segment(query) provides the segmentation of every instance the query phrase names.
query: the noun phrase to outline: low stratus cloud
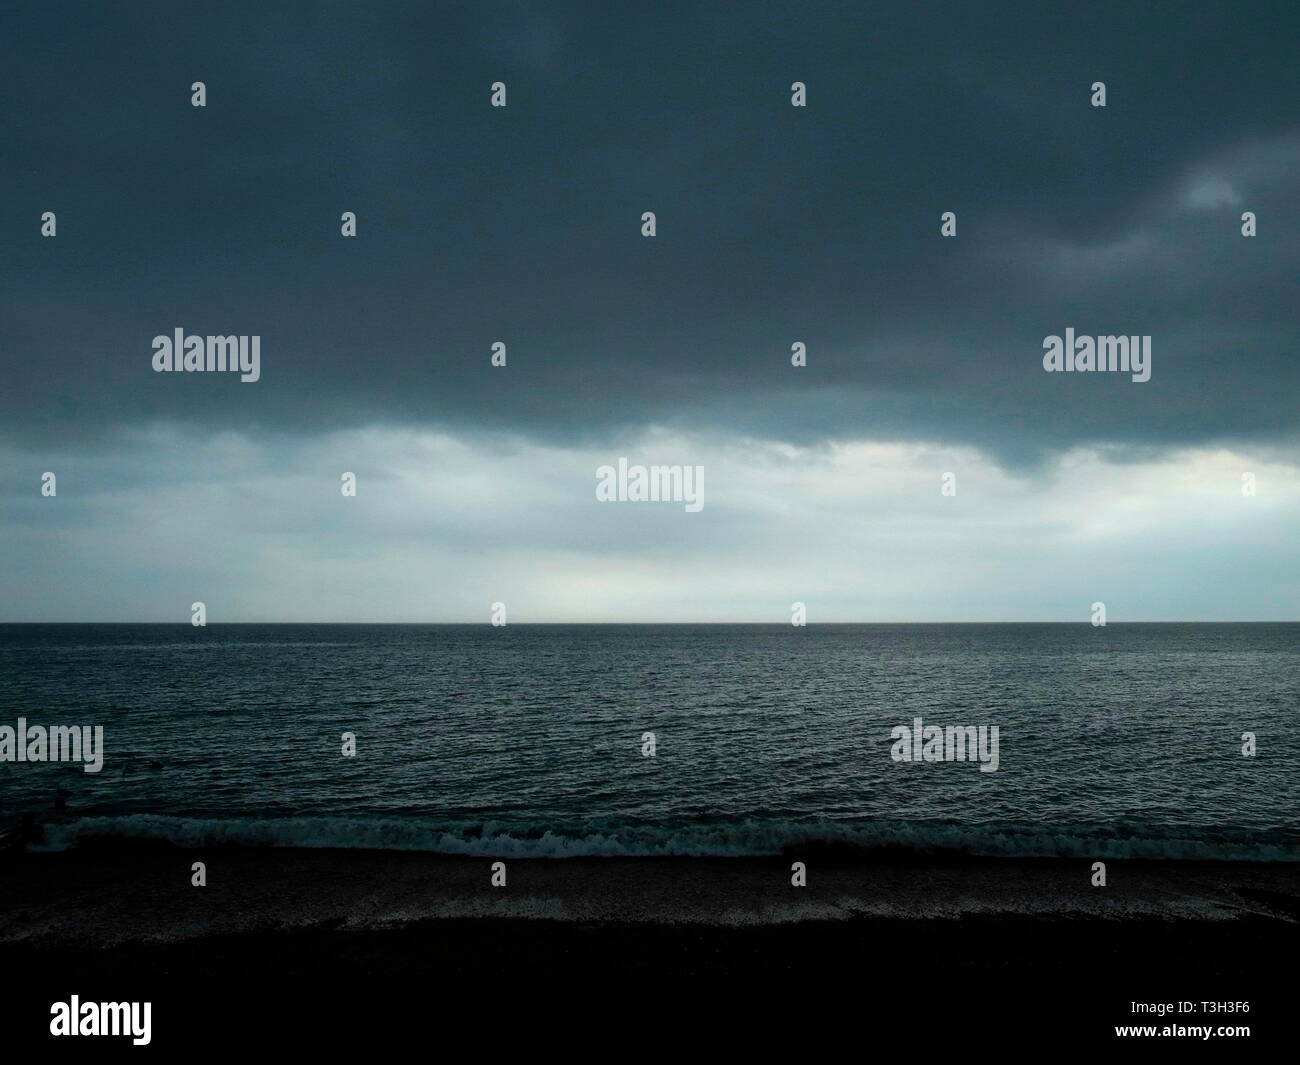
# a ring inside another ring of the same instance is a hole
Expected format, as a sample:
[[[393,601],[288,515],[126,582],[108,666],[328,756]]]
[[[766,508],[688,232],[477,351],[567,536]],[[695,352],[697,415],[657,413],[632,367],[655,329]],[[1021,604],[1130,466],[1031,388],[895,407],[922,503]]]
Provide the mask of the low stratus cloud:
[[[1014,475],[976,450],[919,443],[856,442],[808,449],[762,440],[647,431],[593,447],[561,447],[522,440],[372,429],[262,444],[232,434],[205,436],[157,430],[125,440],[106,457],[61,457],[58,497],[11,492],[0,528],[7,549],[0,570],[0,620],[187,620],[191,602],[206,602],[209,621],[486,621],[492,602],[506,602],[511,621],[788,621],[791,602],[806,602],[811,620],[1087,620],[1092,602],[1106,602],[1110,620],[1293,620],[1300,597],[1293,533],[1300,515],[1300,472],[1292,455],[1205,448],[1115,459],[1098,449],[1074,449],[1030,476]],[[635,463],[704,465],[705,508],[689,514],[680,503],[597,502],[596,469],[621,457]],[[31,454],[6,452],[7,465],[35,469]],[[355,499],[339,492],[344,471],[358,475]],[[956,496],[941,495],[943,474],[955,474]],[[1256,496],[1241,494],[1244,472],[1255,474]]]

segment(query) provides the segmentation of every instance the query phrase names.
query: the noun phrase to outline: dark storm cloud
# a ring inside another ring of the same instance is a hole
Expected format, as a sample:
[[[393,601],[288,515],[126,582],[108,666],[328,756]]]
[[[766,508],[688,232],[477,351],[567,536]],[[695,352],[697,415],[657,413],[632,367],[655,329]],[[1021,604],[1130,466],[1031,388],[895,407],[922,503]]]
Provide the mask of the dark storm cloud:
[[[649,423],[754,433],[801,442],[866,437],[972,443],[1019,462],[1079,442],[1144,446],[1226,439],[1286,442],[1296,430],[1298,97],[1293,48],[1300,17],[1292,4],[1073,5],[1069,12],[1032,5],[561,4],[214,7],[15,4],[0,15],[3,168],[0,172],[2,431],[60,446],[159,418],[206,428],[295,433],[387,422],[581,439]],[[1071,325],[1083,332],[1153,335],[1153,380],[1043,374],[1040,340]],[[174,330],[262,335],[262,381],[151,372],[151,337]],[[1186,192],[1200,170],[1228,188],[1219,200]],[[490,83],[508,83],[509,108],[488,107]],[[1260,236],[1239,236],[1240,211],[1258,212]],[[788,366],[792,341],[809,344],[809,368]],[[938,237],[943,210],[958,212],[958,238]],[[508,343],[508,369],[489,368],[489,345]],[[339,236],[341,211],[358,212],[359,237]],[[58,212],[58,238],[38,236],[43,210]],[[1088,106],[1092,81],[1107,82],[1109,107]],[[641,211],[657,211],[659,236],[639,236]],[[809,107],[788,105],[793,80],[808,83]],[[188,86],[205,81],[210,105],[192,109]]]

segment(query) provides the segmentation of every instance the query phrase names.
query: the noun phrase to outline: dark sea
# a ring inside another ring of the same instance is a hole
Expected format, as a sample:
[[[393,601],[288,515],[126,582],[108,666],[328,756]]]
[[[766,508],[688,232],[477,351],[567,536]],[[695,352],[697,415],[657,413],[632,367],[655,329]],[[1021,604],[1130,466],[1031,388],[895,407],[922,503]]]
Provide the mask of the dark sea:
[[[80,763],[0,762],[0,829],[29,809],[48,814],[61,787],[67,810],[45,827],[45,847],[64,848],[87,836],[162,838],[193,846],[225,842],[293,847],[367,847],[499,856],[774,854],[819,842],[984,855],[1300,859],[1300,624],[1114,624],[1098,628],[1085,624],[944,625],[298,625],[0,625],[0,726],[102,725],[104,768],[87,774]],[[978,761],[896,762],[891,729],[924,725],[999,727],[998,769],[983,772]],[[343,733],[355,734],[356,756],[342,756]],[[1246,732],[1255,734],[1256,756],[1241,754]],[[655,756],[643,754],[647,732],[654,734]]]

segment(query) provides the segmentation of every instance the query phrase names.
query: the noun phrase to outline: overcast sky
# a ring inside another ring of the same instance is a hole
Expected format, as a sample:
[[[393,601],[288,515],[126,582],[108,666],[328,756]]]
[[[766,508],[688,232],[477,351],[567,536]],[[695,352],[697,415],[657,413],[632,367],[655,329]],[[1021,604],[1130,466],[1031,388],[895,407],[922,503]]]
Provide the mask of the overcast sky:
[[[1085,620],[1101,600],[1111,621],[1300,619],[1300,209],[1300,106],[1294,50],[1300,15],[1295,3],[1083,4],[523,3],[323,5],[68,5],[20,1],[0,11],[0,621],[185,621],[195,600],[217,621],[487,621],[492,602],[506,602],[511,621],[786,621],[796,600],[814,621]],[[174,331],[261,336],[261,379],[152,371],[152,337]],[[623,458],[705,466],[704,505],[597,502],[595,469]],[[1044,373],[1043,338],[1070,328],[1081,334],[1151,335],[1152,375]],[[357,237],[340,235],[341,212],[357,213]],[[807,83],[807,107],[790,106],[793,81]],[[340,495],[341,472],[357,474],[356,498]],[[1241,236],[1241,212],[1255,212],[1259,235]],[[494,341],[508,345],[507,367],[489,365]],[[1106,82],[1107,107],[1091,107],[1092,82]],[[656,212],[657,236],[641,236],[641,212]],[[942,212],[956,212],[957,236],[940,236]],[[793,342],[807,344],[808,366],[790,366]],[[207,107],[191,107],[192,82],[206,83]],[[495,81],[507,84],[508,107],[490,106]],[[44,211],[57,213],[57,237],[41,237]],[[57,473],[57,497],[41,496],[43,472]]]

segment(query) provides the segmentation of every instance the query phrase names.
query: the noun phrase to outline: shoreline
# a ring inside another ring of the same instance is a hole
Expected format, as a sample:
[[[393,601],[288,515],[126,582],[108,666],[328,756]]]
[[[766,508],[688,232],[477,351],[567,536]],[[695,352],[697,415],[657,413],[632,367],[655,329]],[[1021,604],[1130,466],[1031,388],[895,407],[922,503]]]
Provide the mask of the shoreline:
[[[373,1049],[377,1039],[461,1034],[533,1051],[555,1039],[683,1038],[689,1024],[693,1045],[764,1050],[780,1042],[811,1053],[822,1038],[860,1038],[863,1026],[933,1045],[1028,1045],[1041,1040],[1114,1047],[1116,1025],[1153,1023],[1132,1011],[1134,1002],[1249,1000],[1252,1050],[1287,1034],[1290,1004],[1274,974],[1286,970],[1300,947],[1300,868],[1292,863],[1117,861],[1107,863],[1108,888],[1091,888],[1088,860],[827,854],[765,858],[506,858],[507,886],[491,887],[491,860],[414,852],[225,847],[197,850],[138,843],[9,856],[0,863],[0,963],[12,976],[6,1030],[18,1043],[47,1048],[50,1004],[76,992],[83,1001],[151,1001],[157,1045],[181,1050],[195,1038],[235,1048],[261,1043]],[[807,862],[808,887],[790,887],[790,863]],[[1241,1016],[1181,1017],[1183,1024],[1240,1022]],[[208,887],[189,885],[193,862],[206,863]]]
[[[674,924],[745,928],[808,922],[840,923],[861,918],[963,920],[979,917],[1045,918],[1081,921],[1165,920],[1216,923],[1252,918],[1300,928],[1300,867],[1297,863],[1158,859],[1107,860],[1105,886],[1094,886],[1090,859],[982,857],[887,850],[868,852],[815,847],[774,857],[466,857],[431,852],[226,846],[187,849],[161,842],[88,843],[65,851],[11,853],[0,859],[0,944],[77,942],[82,948],[327,926],[357,931],[387,929],[428,920],[500,918],[578,923]],[[793,863],[803,862],[807,886],[791,886]],[[205,886],[191,884],[197,862],[204,865]]]

